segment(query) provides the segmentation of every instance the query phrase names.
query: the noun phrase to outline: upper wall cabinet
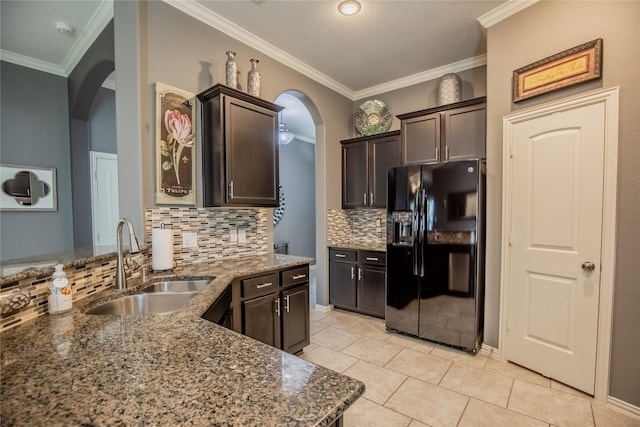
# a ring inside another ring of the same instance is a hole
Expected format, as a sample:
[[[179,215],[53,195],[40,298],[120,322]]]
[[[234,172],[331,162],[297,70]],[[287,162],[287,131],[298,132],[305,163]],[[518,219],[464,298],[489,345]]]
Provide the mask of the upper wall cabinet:
[[[218,84],[197,95],[201,105],[202,164],[203,182],[203,207],[223,206],[272,207],[278,206],[279,169],[278,164],[278,112],[283,108],[264,100]]]
[[[342,149],[342,205],[343,209],[364,207],[385,208],[387,196],[387,168],[401,165],[401,155],[400,134],[399,130],[378,135],[357,138],[341,141]]]
[[[404,114],[396,116],[401,120],[401,134],[403,153],[403,164],[429,163],[447,161],[482,158],[486,158],[486,97],[482,97],[434,108]]]

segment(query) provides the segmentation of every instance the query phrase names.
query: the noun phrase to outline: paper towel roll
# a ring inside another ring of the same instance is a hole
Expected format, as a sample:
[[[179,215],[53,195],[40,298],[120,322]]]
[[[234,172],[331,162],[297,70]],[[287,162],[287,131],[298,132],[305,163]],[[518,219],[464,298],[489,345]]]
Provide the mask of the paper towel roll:
[[[173,233],[172,229],[166,229],[154,228],[152,231],[152,270],[167,270],[173,268]]]

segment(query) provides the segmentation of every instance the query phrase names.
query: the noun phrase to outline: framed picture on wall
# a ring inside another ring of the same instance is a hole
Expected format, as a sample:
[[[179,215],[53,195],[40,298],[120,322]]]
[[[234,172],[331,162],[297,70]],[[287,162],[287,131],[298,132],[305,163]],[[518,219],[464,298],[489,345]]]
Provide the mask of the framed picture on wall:
[[[56,174],[56,169],[43,167],[2,164],[0,167],[0,211],[57,211]]]
[[[156,204],[183,205],[195,205],[196,201],[195,153],[196,147],[196,141],[194,124],[195,102],[194,94],[156,81],[155,86],[155,148]]]

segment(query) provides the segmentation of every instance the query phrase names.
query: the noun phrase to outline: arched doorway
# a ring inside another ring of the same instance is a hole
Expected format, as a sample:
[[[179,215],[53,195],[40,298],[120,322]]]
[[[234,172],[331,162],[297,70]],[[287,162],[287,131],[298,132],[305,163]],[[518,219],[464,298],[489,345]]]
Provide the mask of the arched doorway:
[[[318,258],[318,247],[323,247],[324,236],[323,193],[318,189],[323,180],[323,170],[322,163],[318,164],[318,159],[323,160],[322,151],[318,146],[317,129],[321,129],[323,125],[320,115],[312,100],[304,93],[289,89],[276,98],[275,103],[285,107],[280,116],[280,122],[286,124],[287,130],[293,134],[293,138],[290,142],[280,145],[279,164],[280,169],[281,208],[274,210],[274,247],[278,252],[286,248],[288,254]],[[317,299],[316,286],[319,274],[322,278],[322,261],[311,266],[310,276],[311,281],[310,286],[311,304],[314,305]],[[324,304],[322,294],[319,303]]]

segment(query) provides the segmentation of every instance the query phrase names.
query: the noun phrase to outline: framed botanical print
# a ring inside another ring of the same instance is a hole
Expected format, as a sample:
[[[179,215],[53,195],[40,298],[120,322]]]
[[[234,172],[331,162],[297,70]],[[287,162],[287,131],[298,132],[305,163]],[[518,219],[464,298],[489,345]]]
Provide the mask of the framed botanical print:
[[[196,205],[196,163],[196,135],[194,125],[195,101],[195,95],[191,93],[156,81],[155,88],[155,148],[156,204],[187,205]]]

